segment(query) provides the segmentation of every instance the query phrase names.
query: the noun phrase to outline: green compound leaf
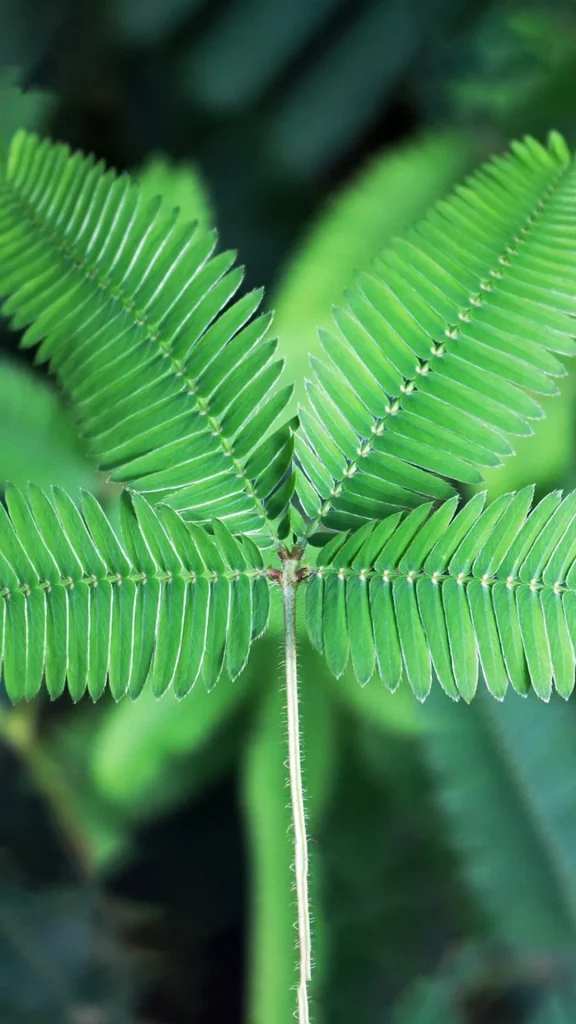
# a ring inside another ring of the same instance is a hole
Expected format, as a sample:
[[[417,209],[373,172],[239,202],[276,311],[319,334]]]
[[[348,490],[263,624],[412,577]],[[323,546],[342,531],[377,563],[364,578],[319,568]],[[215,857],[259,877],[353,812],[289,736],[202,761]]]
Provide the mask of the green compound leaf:
[[[554,133],[546,149],[530,138],[513,144],[510,152],[489,162],[406,236],[385,252],[372,272],[360,274],[342,309],[335,311],[333,331],[322,333],[323,359],[314,359],[296,452],[299,466],[297,488],[311,535],[321,523],[332,529],[350,529],[400,508],[411,508],[428,498],[449,497],[455,490],[448,481],[473,485],[482,481],[482,471],[499,466],[513,451],[509,436],[530,436],[533,422],[543,416],[542,406],[528,392],[547,397],[558,392],[554,378],[564,375],[563,357],[574,354],[575,280],[569,257],[574,252],[575,174],[570,153]]]
[[[214,255],[216,233],[182,221],[177,211],[167,212],[161,199],[146,201],[138,184],[67,148],[19,131],[13,140],[6,172],[0,183],[0,293],[7,298],[3,310],[15,329],[25,328],[23,346],[39,345],[38,361],[47,361],[72,404],[91,453],[113,479],[147,495],[154,502],[166,502],[188,519],[205,523],[216,517],[224,519],[235,533],[252,533],[269,545],[271,534],[266,506],[283,479],[292,457],[289,428],[270,433],[289,399],[291,388],[276,388],[283,362],[275,359],[276,341],[264,340],[269,324],[267,315],[253,319],[262,297],[256,291],[231,304],[243,278],[231,252]],[[248,459],[255,459],[265,436],[273,448],[275,473],[247,471]]]
[[[86,691],[97,700],[108,681],[113,697],[138,696],[147,682],[157,697],[171,687],[177,697],[185,696],[198,680],[209,689],[216,683],[225,665],[232,676],[244,669],[252,641],[266,628],[269,611],[269,586],[258,547],[237,541],[222,523],[217,525],[214,539],[198,524],[184,522],[170,506],[151,507],[142,496],[124,494],[121,518],[121,537],[116,534],[96,499],[86,492],[79,507],[59,488],[48,495],[31,485],[26,498],[12,486],[7,489],[7,511],[0,505],[0,666],[9,698],[14,702],[35,697],[44,681],[52,698],[61,694],[66,685],[73,699],[78,701]]]
[[[359,683],[367,683],[375,668],[388,689],[395,690],[404,674],[420,701],[429,694],[433,669],[445,691],[454,699],[470,701],[476,692],[480,666],[491,694],[502,700],[510,683],[522,695],[531,687],[542,700],[550,700],[553,686],[566,699],[574,689],[576,650],[576,494],[547,496],[530,511],[533,487],[502,496],[484,509],[484,495],[477,495],[457,513],[454,498],[432,513],[429,505],[416,508],[401,522],[397,515],[376,524],[369,523],[340,546],[333,540],[321,550],[316,565],[309,568],[305,612],[311,643],[326,654],[332,673],[341,675],[349,660]]]

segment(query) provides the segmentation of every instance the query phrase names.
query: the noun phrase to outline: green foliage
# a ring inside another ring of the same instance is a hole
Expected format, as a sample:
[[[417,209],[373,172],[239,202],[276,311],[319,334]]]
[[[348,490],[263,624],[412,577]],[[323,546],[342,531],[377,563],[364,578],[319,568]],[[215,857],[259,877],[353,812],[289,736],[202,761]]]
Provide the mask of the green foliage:
[[[2,8],[0,51],[23,54],[35,81],[51,81],[62,91],[52,129],[82,148],[115,154],[121,166],[131,166],[150,144],[202,157],[226,238],[239,243],[256,281],[269,274],[311,210],[368,145],[440,123],[473,127],[474,141],[497,150],[510,132],[543,132],[551,122],[574,142],[573,12],[569,2],[494,5],[420,4],[405,10],[399,3],[300,2],[286,32],[286,4],[244,2],[207,5],[201,0],[118,0],[68,20],[50,53],[45,16],[28,18],[30,3],[10,0]],[[332,858],[341,868],[327,877],[319,917],[329,929],[329,975],[318,1000],[329,1021],[373,1023],[395,1018],[397,989],[421,973],[429,979],[398,1005],[403,1024],[429,1023],[437,1006],[442,1019],[505,1019],[524,1024],[559,1024],[574,1019],[574,1002],[556,990],[558,960],[542,943],[519,975],[513,1002],[502,947],[475,987],[453,986],[445,968],[446,954],[479,930],[474,920],[452,932],[444,928],[443,910],[462,898],[445,845],[426,841],[459,834],[455,818],[437,815],[421,823],[422,795],[431,783],[424,773],[407,789],[409,766],[432,712],[442,719],[434,693],[422,713],[405,679],[392,694],[376,675],[366,687],[357,686],[351,658],[343,675],[324,686],[325,659],[310,660],[305,645],[301,657],[304,690],[321,691],[317,721],[337,707],[342,719],[336,737],[341,768],[332,815],[319,846],[323,872]],[[254,647],[244,676],[231,685],[225,675],[210,695],[197,685],[183,703],[168,692],[159,703],[147,688],[138,701],[49,705],[41,700],[2,712],[6,720],[38,723],[32,743],[49,744],[77,799],[77,829],[87,806],[78,772],[93,761],[95,784],[133,841],[122,853],[140,879],[146,876],[146,853],[155,850],[154,874],[177,895],[201,893],[186,933],[209,929],[210,965],[196,948],[179,970],[173,918],[164,919],[162,948],[171,960],[165,994],[195,975],[203,980],[201,997],[162,1012],[164,1018],[207,1016],[206,982],[225,958],[212,906],[209,880],[235,877],[236,853],[220,840],[221,856],[210,856],[205,822],[197,822],[188,840],[178,826],[160,856],[156,844],[166,820],[140,834],[133,821],[163,814],[177,792],[197,795],[249,740],[246,723],[261,724],[252,704],[228,717],[228,706],[253,696],[253,671],[266,682],[277,653],[265,642]],[[561,380],[562,397],[537,396],[546,418],[532,421],[536,436],[513,438],[518,459],[481,469],[490,497],[537,481],[538,497],[554,486],[576,486],[571,470],[574,406],[570,380]],[[35,399],[31,392],[26,414],[4,442],[5,404],[0,425],[0,461],[15,484],[57,482],[76,493],[75,474],[44,448],[43,423],[34,426]],[[472,741],[456,764],[446,752],[446,781],[467,793],[469,826],[485,854],[484,875],[496,843],[492,816],[480,812],[473,784],[484,761],[495,756],[491,742]],[[15,1022],[23,1000],[37,998],[29,1023],[67,1016],[68,1004],[54,1011],[47,985],[4,950],[1,1018]],[[272,812],[261,831],[262,859],[283,847],[284,866],[269,887],[253,949],[264,953],[287,914],[286,868],[291,854],[272,829]],[[75,965],[88,944],[83,919],[58,917],[60,892],[37,918],[43,960],[65,938]],[[373,222],[407,206],[408,219],[422,215],[419,196],[400,182],[373,205]],[[504,703],[519,759],[534,739],[522,702],[511,693]],[[281,1018],[292,976],[285,962],[269,980],[270,1020]],[[112,995],[103,1008],[73,986],[73,1014],[113,1017]],[[47,852],[38,838],[38,810],[22,815],[22,792],[16,792],[14,814],[29,821],[26,849]],[[11,841],[9,786],[12,766],[3,760],[2,846]],[[288,794],[261,775],[264,811],[287,801]],[[471,708],[456,708],[440,694],[444,710],[473,716],[475,730],[482,732],[483,695]],[[480,790],[491,803],[509,800],[508,785],[495,774],[493,784]],[[539,736],[550,760],[556,755],[545,734],[550,706],[536,705]],[[285,753],[280,721],[268,722],[279,744],[262,763],[265,771]],[[351,750],[365,745],[369,721],[377,725],[371,740],[371,771]],[[7,117],[6,93],[1,91],[0,132],[7,140],[19,117]],[[169,906],[154,883],[146,894],[158,921]],[[294,337],[286,331],[287,305],[280,309],[280,344],[289,360]],[[167,957],[138,976],[139,997],[166,964]],[[349,252],[368,231],[359,217],[347,227]],[[526,773],[520,809],[531,806],[530,791],[540,778]],[[306,285],[321,281],[323,270],[310,267],[298,301],[303,312]],[[473,871],[465,838],[456,844],[468,880]],[[548,784],[566,790],[571,774],[569,765]],[[18,456],[30,426],[30,471]],[[74,732],[78,761],[64,759],[63,748]],[[217,790],[206,800],[216,820],[223,821]],[[385,761],[389,776],[387,789],[371,783]],[[551,991],[534,1013],[534,984]],[[188,728],[196,751],[186,758],[182,733]],[[251,905],[258,906],[261,875],[255,871]],[[327,269],[336,250],[336,236],[321,260]],[[555,869],[548,862],[541,881],[545,892]],[[457,30],[449,36],[449,7],[458,15]],[[251,45],[239,48],[232,37],[240,30]],[[424,189],[435,177],[433,164],[419,183]],[[50,0],[45,9],[64,11],[62,0]],[[328,308],[309,317],[326,324]],[[183,877],[175,868],[180,855],[187,869]],[[503,1000],[488,1001],[500,983]],[[538,903],[539,875],[529,902]],[[156,1015],[139,1005],[138,1019]],[[108,512],[109,492],[97,488]],[[51,976],[62,965],[49,956]],[[389,242],[383,226],[377,247]],[[500,862],[492,867],[496,892]],[[511,854],[522,864],[524,847]],[[386,794],[395,794],[398,816]],[[368,269],[358,254],[355,269]],[[151,184],[152,193],[173,188]],[[103,947],[99,928],[93,946]],[[353,286],[351,275],[337,287]],[[402,729],[401,744],[390,731]]]
[[[426,50],[439,19],[449,26],[454,14],[453,0],[427,0],[413,9],[403,8],[393,2],[373,2],[359,8],[354,3],[349,10],[350,17],[343,32],[333,23],[325,48],[321,48],[316,61],[310,47],[301,58],[304,71],[301,79],[283,100],[272,121],[269,148],[281,167],[301,176],[314,177],[323,168],[334,166],[347,150],[373,125],[378,105],[387,106],[409,67],[420,62],[417,56]],[[311,19],[319,8],[339,6],[343,0],[324,0],[315,6],[299,0],[298,5]],[[292,34],[279,32],[278,48],[283,47],[283,36]]]
[[[258,549],[242,531],[265,544],[289,531],[282,514],[292,493],[292,424],[269,433],[288,400],[290,389],[275,390],[281,362],[272,362],[275,344],[266,340],[267,317],[243,327],[260,300],[253,292],[223,311],[241,283],[228,255],[211,257],[215,236],[204,228],[182,227],[161,199],[146,201],[160,176],[175,195],[171,169],[153,166],[143,189],[62,147],[17,133],[0,196],[0,288],[9,295],[3,310],[55,372],[72,402],[88,446],[101,465],[134,492],[121,503],[122,545],[94,499],[83,498],[81,514],[64,492],[8,493],[9,516],[2,514],[4,674],[10,699],[35,696],[45,673],[49,694],[101,695],[108,675],[113,696],[138,695],[149,678],[155,696],[172,686],[177,697],[187,693],[198,677],[210,688],[225,666],[232,679],[245,667],[251,642],[268,623],[270,577]],[[484,511],[480,494],[456,516],[455,482],[473,484],[512,451],[507,434],[528,435],[543,411],[526,389],[549,396],[564,368],[555,355],[575,352],[570,270],[566,262],[573,203],[571,161],[562,139],[552,134],[547,150],[529,138],[487,165],[383,257],[376,275],[363,273],[335,319],[340,333],[322,336],[329,363],[313,360],[315,381],[307,388],[312,410],[302,409],[296,448],[300,507],[291,508],[295,534],[309,536],[321,526],[360,530],[335,535],[305,570],[307,630],[337,677],[350,657],[357,680],[365,684],[376,671],[392,691],[404,673],[420,700],[428,696],[433,668],[449,695],[470,700],[476,691],[480,663],[492,694],[502,699],[508,686],[549,699],[553,684],[567,698],[574,684],[574,496],[549,495],[528,515],[531,491],[503,495]],[[434,513],[425,499],[447,499]]]
[[[575,28],[574,7],[570,0],[556,0],[551,4],[536,0],[528,4],[511,0],[505,4],[488,6],[469,39],[465,42],[459,71],[449,77],[449,95],[458,119],[471,120],[477,125],[502,126],[506,134],[523,131],[529,122],[534,133],[545,131],[553,111],[554,125],[562,131],[572,131],[575,93],[572,71],[575,53]]]
[[[567,978],[561,979],[561,967],[553,962],[545,967],[539,968],[537,951],[532,957],[514,959],[507,949],[476,945],[457,950],[441,964],[434,975],[418,979],[394,1006],[391,1021],[396,1024],[466,1024],[478,1006],[484,1020],[496,1019],[522,1021],[528,1024],[567,1024],[574,1017],[573,987]]]
[[[343,674],[338,678],[330,674],[332,685],[332,695],[341,707],[346,709],[346,713],[383,731],[388,735],[397,733],[409,736],[419,731],[420,725],[417,711],[410,688],[405,682],[393,691],[381,686],[379,677],[376,673],[368,685],[358,686],[350,659]]]
[[[560,991],[553,991],[548,997],[544,999],[539,1007],[530,1019],[530,1024],[569,1024],[573,1018],[574,1010],[574,993],[567,993],[561,989]]]
[[[322,907],[329,938],[330,970],[321,1005],[330,1024],[348,1024],[362,1007],[361,1020],[373,1024],[391,1018],[391,1005],[417,975],[435,968],[440,950],[450,946],[452,937],[468,934],[475,924],[469,901],[457,874],[457,865],[449,850],[427,773],[421,761],[419,747],[409,736],[393,733],[341,712],[337,718],[336,772],[332,796],[318,840],[318,855],[322,865]]]
[[[576,637],[576,491],[562,499],[561,492],[552,492],[530,511],[533,487],[503,495],[484,509],[485,494],[480,493],[456,514],[457,498],[450,499],[431,514],[431,504],[421,505],[402,520],[399,514],[365,526],[349,536],[339,534],[324,547],[306,587],[306,613],[309,635],[317,649],[324,652],[332,672],[342,674],[350,656],[357,679],[366,684],[376,669],[389,689],[395,690],[405,672],[416,696],[422,701],[429,695],[433,669],[449,697],[470,701],[477,691],[479,662],[491,694],[502,700],[510,683],[520,694],[527,694],[530,682],[539,698],[549,700],[553,684],[565,699],[573,692]]]
[[[266,671],[268,647],[264,644],[254,652],[242,679],[233,681],[225,673],[213,693],[200,685],[195,686],[183,702],[171,690],[159,702],[148,687],[135,702],[127,701],[110,708],[92,739],[90,756],[92,781],[99,796],[116,810],[132,820],[145,820],[167,810],[185,794],[188,800],[228,766],[246,729],[240,730],[239,711],[260,687]]]
[[[55,488],[50,496],[32,485],[26,498],[12,486],[6,493],[8,513],[0,507],[0,525],[3,675],[10,700],[30,699],[38,693],[43,679],[52,698],[61,695],[66,684],[75,701],[87,691],[96,700],[103,692],[107,678],[114,697],[139,695],[147,681],[157,697],[171,685],[177,697],[186,695],[197,680],[211,689],[225,667],[233,679],[245,666],[252,641],[266,629],[269,611],[269,591],[259,550],[249,538],[234,539],[223,523],[216,523],[214,540],[195,524],[186,524],[170,506],[160,505],[154,509],[137,493],[123,500],[121,508],[122,539],[117,537],[100,505],[88,492],[83,495],[80,511],[63,490]]]
[[[83,453],[74,428],[74,423],[56,394],[48,384],[22,366],[11,360],[2,360],[0,364],[0,407],[2,411],[0,422],[0,489],[4,489],[8,481],[22,488],[30,481],[44,487],[57,484],[69,490],[81,487],[93,489],[96,484],[95,473]]]
[[[483,481],[476,489],[486,488],[490,497],[495,497],[509,490],[518,490],[538,480],[539,493],[544,493],[556,485],[559,480],[565,481],[571,486],[575,480],[569,475],[575,438],[574,415],[576,392],[576,365],[571,361],[568,365],[568,373],[560,383],[560,392],[558,396],[540,397],[539,402],[545,414],[544,418],[534,422],[534,434],[528,437],[514,437],[514,458],[507,460],[503,466],[483,470]]]
[[[196,222],[205,230],[211,228],[214,220],[207,191],[197,169],[189,163],[174,163],[162,154],[155,154],[150,157],[137,173],[143,203],[162,197],[166,213],[171,213],[174,208],[178,208],[181,216],[185,222]]]
[[[422,742],[430,764],[438,778],[439,797],[461,856],[462,869],[489,916],[492,933],[516,949],[538,951],[544,947],[553,949],[560,957],[574,950],[576,942],[576,891],[573,869],[573,856],[576,828],[573,782],[576,765],[576,734],[572,709],[553,699],[544,713],[532,694],[525,701],[511,694],[500,706],[483,693],[468,710],[454,705],[440,694],[431,701],[432,720],[422,732]]]
[[[0,66],[0,162],[4,162],[7,150],[14,134],[18,129],[25,128],[32,130],[38,129],[47,116],[52,106],[52,100],[48,94],[37,91],[23,91],[17,84],[17,75],[15,71],[6,70]]]
[[[547,150],[530,140],[514,146],[511,154],[491,161],[447,202],[441,204],[404,240],[383,255],[378,273],[361,275],[344,308],[335,312],[336,333],[323,332],[322,343],[328,361],[313,359],[314,380],[308,387],[309,407],[300,411],[302,433],[297,443],[299,497],[309,520],[308,535],[321,523],[334,529],[355,527],[397,508],[419,504],[425,497],[445,498],[450,488],[436,474],[470,485],[480,481],[483,467],[497,466],[513,452],[507,434],[530,435],[532,421],[543,415],[540,406],[525,390],[547,395],[557,391],[553,378],[566,372],[555,354],[574,354],[572,313],[576,310],[566,257],[570,244],[566,235],[573,208],[573,171],[565,144],[554,135]]]
[[[266,315],[253,320],[260,292],[233,301],[242,280],[229,254],[215,255],[209,211],[192,175],[157,161],[143,171],[141,187],[62,147],[18,132],[0,186],[0,289],[6,297],[3,310],[63,386],[91,456],[124,490],[114,525],[94,497],[85,492],[77,505],[64,490],[6,487],[6,509],[0,507],[0,663],[9,700],[36,697],[44,679],[49,696],[100,697],[108,683],[113,698],[144,695],[140,703],[103,717],[90,763],[97,802],[137,821],[180,798],[195,753],[202,757],[205,780],[222,772],[231,744],[217,744],[249,689],[233,682],[247,664],[252,642],[268,627],[271,594],[282,570],[268,567],[261,549],[275,547],[286,560],[293,540],[319,549],[290,555],[305,586],[305,617],[310,639],[337,678],[351,665],[335,701],[318,664],[302,662],[318,684],[304,695],[303,716],[313,832],[330,791],[334,709],[346,705],[360,717],[411,738],[419,728],[403,704],[391,715],[376,686],[350,697],[350,675],[366,684],[376,673],[390,693],[405,679],[421,701],[429,694],[434,673],[453,700],[475,696],[480,669],[492,694],[501,700],[509,687],[550,701],[553,686],[565,698],[573,691],[576,642],[576,493],[550,493],[531,509],[533,487],[502,495],[486,507],[484,491],[458,509],[457,485],[476,485],[512,452],[508,435],[527,438],[544,410],[528,392],[551,398],[565,369],[557,357],[573,354],[574,279],[569,264],[573,213],[573,167],[563,141],[553,134],[546,150],[529,138],[489,164],[382,256],[372,273],[362,272],[335,318],[337,333],[320,335],[327,362],[316,359],[300,418],[276,427],[290,400],[291,388],[277,387],[280,371]],[[245,767],[245,811],[250,828],[254,884],[262,898],[253,915],[251,1014],[262,1023],[292,1007],[293,943],[290,849],[285,805],[283,696],[275,689],[260,705]],[[565,852],[559,843],[540,912],[546,927],[566,895]],[[493,814],[504,814],[515,842],[532,844],[535,866],[525,860],[522,885],[546,868],[524,822],[513,823],[511,795]],[[257,683],[271,648],[264,647],[247,677]],[[177,201],[198,226],[187,224],[169,209]],[[446,999],[442,985],[431,986],[425,999]],[[319,914],[317,956],[323,964],[322,918]],[[465,740],[471,752],[484,736],[479,730]],[[206,695],[223,673],[228,677],[214,697]],[[177,702],[197,684],[184,712]],[[479,837],[496,826],[477,820]],[[172,690],[159,712],[154,699]],[[121,833],[108,849],[125,848]]]
[[[142,203],[139,188],[125,176],[117,177],[90,158],[72,156],[66,146],[48,144],[20,131],[15,137],[6,174],[0,188],[0,292],[11,294],[3,308],[16,328],[26,327],[23,346],[39,345],[38,360],[48,361],[75,410],[88,450],[113,479],[145,493],[155,502],[163,500],[188,519],[203,523],[220,514],[235,532],[260,534],[269,542],[267,522],[282,513],[291,490],[277,490],[291,459],[290,430],[282,429],[261,442],[288,402],[291,388],[274,389],[283,365],[274,358],[276,342],[262,339],[269,322],[265,315],[249,323],[261,300],[260,292],[249,293],[218,318],[241,284],[242,272],[231,269],[234,255],[226,252],[212,258],[215,235],[180,222],[177,213],[165,214],[160,200]]]
[[[463,1018],[454,1007],[448,987],[440,982],[432,982],[422,981],[403,999],[402,1004],[396,1007],[392,1020],[394,1024],[464,1024]]]
[[[161,3],[157,3],[152,0],[116,0],[109,13],[119,31],[130,40],[139,44],[149,44],[151,40],[163,39],[170,34],[179,23],[183,16],[189,14],[196,7],[200,5],[201,0],[165,0]]]
[[[85,768],[95,801],[103,806],[106,817],[135,823],[150,820],[203,790],[229,767],[244,736],[242,710],[262,673],[261,655],[253,659],[239,686],[225,674],[214,694],[200,686],[195,686],[183,704],[171,689],[160,703],[147,687],[138,700],[100,705],[98,720],[89,745],[89,763]],[[212,215],[204,185],[196,169],[188,163],[173,163],[163,155],[153,155],[137,173],[144,202],[161,198],[167,213],[178,207],[185,221],[197,221],[206,229],[212,225]],[[76,713],[73,720],[67,723],[65,733],[57,735],[60,750],[70,737],[78,736],[79,745],[85,750],[87,741]],[[125,837],[116,835],[114,843],[96,852],[100,859],[109,860]],[[66,768],[78,774],[86,758],[77,750]]]

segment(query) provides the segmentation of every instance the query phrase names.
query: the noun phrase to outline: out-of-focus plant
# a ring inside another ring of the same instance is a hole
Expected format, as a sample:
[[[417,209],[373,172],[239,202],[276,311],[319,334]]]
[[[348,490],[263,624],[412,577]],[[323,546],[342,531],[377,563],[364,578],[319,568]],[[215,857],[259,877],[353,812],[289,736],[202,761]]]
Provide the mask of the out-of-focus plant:
[[[214,220],[207,191],[198,169],[189,162],[174,162],[159,153],[151,156],[137,172],[143,201],[149,201],[160,197],[164,202],[167,212],[178,209],[182,218],[189,222],[195,222],[204,229],[212,227]]]
[[[105,1021],[109,1024],[133,1024],[134,1018],[131,1011],[131,994],[119,947],[100,918],[103,909],[88,888],[54,886],[51,891],[37,893],[25,887],[5,869],[0,884],[0,1011],[3,1020],[12,1024],[32,1024],[40,1020],[46,1024],[83,1024],[87,1021]]]
[[[0,119],[0,158],[5,160],[6,150],[14,133],[17,129],[25,127],[31,130],[38,130],[46,120],[53,106],[54,101],[50,94],[36,90],[23,91],[17,83],[18,76],[15,70],[7,70],[0,65],[0,109],[2,113]]]
[[[431,765],[438,778],[438,790],[471,887],[479,893],[481,906],[490,917],[492,933],[512,948],[524,953],[544,949],[558,956],[559,970],[567,951],[573,947],[576,930],[576,895],[573,889],[572,865],[576,822],[576,787],[572,765],[576,758],[576,736],[572,708],[552,699],[545,715],[532,694],[525,700],[513,694],[499,706],[481,695],[467,715],[462,708],[439,698],[430,702],[432,719],[420,734]],[[496,834],[499,838],[496,850],[492,840]]]
[[[492,131],[498,126],[506,133],[524,131],[528,125],[533,132],[545,130],[552,110],[555,124],[562,131],[573,134],[575,127],[575,107],[576,93],[572,71],[576,54],[576,13],[570,0],[555,0],[551,3],[525,4],[511,0],[505,3],[489,6],[463,41],[460,52],[453,61],[447,78],[440,87],[447,91],[454,117],[462,122],[479,124]]]
[[[83,487],[94,489],[96,482],[96,473],[81,449],[71,416],[62,407],[59,397],[46,382],[30,372],[26,367],[9,360],[1,360],[0,365],[0,405],[2,412],[0,423],[0,490],[9,481],[24,488],[30,480],[42,486],[56,483],[68,489]]]

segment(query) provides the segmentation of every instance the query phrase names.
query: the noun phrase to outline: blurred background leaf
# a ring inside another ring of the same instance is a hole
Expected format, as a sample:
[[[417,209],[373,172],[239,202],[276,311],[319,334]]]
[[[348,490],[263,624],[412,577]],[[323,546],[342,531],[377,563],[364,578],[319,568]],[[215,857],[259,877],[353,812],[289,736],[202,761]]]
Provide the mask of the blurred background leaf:
[[[184,221],[196,222],[203,227],[212,226],[214,219],[206,189],[197,168],[189,162],[172,162],[163,154],[154,154],[148,158],[143,167],[138,170],[137,174],[145,201],[161,196],[169,208],[178,207]]]
[[[463,1017],[454,1007],[449,993],[441,982],[421,982],[408,996],[403,999],[402,1004],[395,1007],[393,1019],[394,1024],[463,1024]]]
[[[272,1019],[289,1020],[296,1009],[297,955],[294,925],[295,909],[293,837],[290,822],[290,797],[286,777],[288,751],[286,735],[286,699],[279,671],[269,677],[266,695],[256,716],[245,756],[243,792],[251,855],[251,948],[248,1018],[254,1024],[265,1024]],[[302,677],[316,680],[314,687],[301,686],[300,704],[307,820],[310,837],[310,890],[312,897],[315,971],[312,992],[314,1005],[326,976],[324,953],[326,940],[321,898],[322,858],[318,856],[317,837],[327,802],[331,794],[335,751],[332,712],[326,685],[326,668],[307,645],[301,653]],[[281,650],[278,645],[268,654],[281,667]],[[314,1019],[320,1024],[323,1016],[320,1002]]]
[[[94,489],[96,474],[84,454],[71,417],[66,411],[60,398],[47,381],[32,373],[24,366],[2,358],[0,366],[0,490],[9,481],[19,487],[25,487],[30,480],[44,487],[57,484],[73,492],[82,487]]]
[[[55,888],[39,894],[4,878],[0,886],[0,1013],[7,1024],[82,1024],[89,1022],[108,1024],[130,1024],[134,1019],[130,1010],[130,991],[121,967],[121,955],[110,934],[106,943],[102,940],[108,930],[97,902],[88,892],[73,888]]]
[[[479,694],[468,715],[464,707],[446,698],[438,689],[430,703],[420,735],[423,748],[438,781],[438,796],[447,818],[463,870],[489,919],[491,932],[510,946],[522,950],[548,950],[572,957],[576,954],[576,887],[573,868],[576,839],[576,732],[573,708],[560,699],[551,701],[542,716],[532,695],[525,698],[511,692],[500,705],[485,692]]]
[[[6,149],[15,131],[23,127],[29,130],[36,130],[47,118],[54,105],[54,98],[47,93],[38,90],[24,91],[18,85],[18,73],[14,69],[3,67],[0,60],[0,155]]]
[[[263,652],[257,646],[249,665],[241,678],[233,682],[224,675],[212,693],[198,685],[184,700],[178,700],[171,691],[159,700],[147,688],[136,702],[123,701],[117,706],[109,704],[91,743],[91,772],[96,791],[128,819],[139,821],[150,819],[164,813],[185,796],[190,798],[213,778],[230,768],[241,744],[246,725],[245,718],[253,709],[255,691],[268,674]]]

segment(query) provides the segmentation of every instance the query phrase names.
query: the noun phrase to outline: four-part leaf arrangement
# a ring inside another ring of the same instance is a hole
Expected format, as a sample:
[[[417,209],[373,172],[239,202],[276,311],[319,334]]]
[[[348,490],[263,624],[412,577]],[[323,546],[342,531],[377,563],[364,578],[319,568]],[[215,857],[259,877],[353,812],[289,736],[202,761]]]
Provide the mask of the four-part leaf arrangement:
[[[136,183],[67,148],[18,132],[0,176],[0,284],[4,313],[55,375],[76,415],[79,431],[99,467],[124,488],[116,529],[93,496],[8,488],[0,514],[0,666],[10,700],[33,699],[44,681],[50,695],[100,696],[108,682],[114,697],[137,696],[146,684],[159,696],[170,686],[182,698],[194,685],[213,686],[223,670],[235,678],[246,665],[252,641],[267,629],[271,590],[280,584],[285,612],[286,675],[299,941],[298,1015],[301,1024],[311,1019],[307,992],[311,963],[306,832],[300,757],[295,612],[297,591],[304,588],[307,631],[337,676],[350,659],[360,684],[376,673],[392,691],[405,676],[419,700],[427,697],[434,673],[451,698],[473,698],[481,669],[490,692],[501,700],[509,686],[549,699],[553,685],[566,698],[574,686],[576,639],[576,495],[550,494],[532,508],[532,489],[504,495],[487,507],[481,493],[459,509],[457,486],[480,484],[483,472],[513,453],[510,435],[529,435],[542,410],[534,395],[554,395],[564,368],[559,356],[574,355],[576,174],[564,140],[552,133],[547,149],[528,138],[482,168],[358,280],[321,339],[325,358],[313,360],[313,377],[297,420],[281,421],[292,390],[279,384],[282,368],[257,291],[233,301],[243,279],[231,253],[214,254],[215,235],[163,212],[160,201],[143,202]]]

